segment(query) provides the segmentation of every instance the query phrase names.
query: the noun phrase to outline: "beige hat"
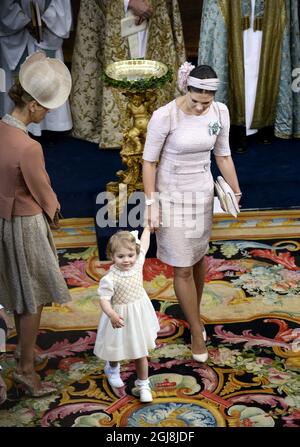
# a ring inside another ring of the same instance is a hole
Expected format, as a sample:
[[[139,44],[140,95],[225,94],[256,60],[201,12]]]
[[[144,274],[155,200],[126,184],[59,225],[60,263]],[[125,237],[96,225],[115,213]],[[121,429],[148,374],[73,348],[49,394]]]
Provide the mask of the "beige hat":
[[[47,57],[45,53],[38,51],[27,57],[25,61],[21,66],[19,74],[19,79],[23,89],[35,99],[42,106],[49,109],[53,109],[58,107],[65,103],[70,93],[72,82],[70,73],[67,67],[61,60]]]

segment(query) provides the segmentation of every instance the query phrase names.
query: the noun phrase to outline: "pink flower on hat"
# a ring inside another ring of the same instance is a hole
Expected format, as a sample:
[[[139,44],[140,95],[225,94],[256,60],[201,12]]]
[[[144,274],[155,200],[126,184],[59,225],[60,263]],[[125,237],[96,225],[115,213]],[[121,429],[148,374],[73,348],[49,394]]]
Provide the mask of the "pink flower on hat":
[[[181,65],[178,71],[178,87],[181,92],[186,93],[187,91],[187,81],[191,71],[195,68],[195,66],[188,62],[185,62],[185,63]]]

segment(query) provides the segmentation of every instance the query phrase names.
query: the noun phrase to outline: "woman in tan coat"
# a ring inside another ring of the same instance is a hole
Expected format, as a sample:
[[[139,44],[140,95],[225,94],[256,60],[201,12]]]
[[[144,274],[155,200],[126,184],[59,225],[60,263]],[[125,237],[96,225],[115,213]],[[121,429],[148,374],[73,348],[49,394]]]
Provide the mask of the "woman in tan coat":
[[[27,58],[20,70],[19,79],[8,92],[15,105],[11,115],[5,115],[0,123],[0,302],[6,310],[13,310],[18,341],[16,357],[20,360],[12,376],[15,382],[23,386],[30,395],[37,397],[56,391],[53,385],[41,381],[34,368],[35,356],[35,345],[39,328],[42,309],[44,305],[51,302],[64,303],[71,299],[58,265],[55,247],[48,222],[52,223],[60,207],[55,193],[52,189],[45,165],[42,149],[39,143],[28,136],[26,125],[30,123],[39,123],[50,109],[58,107],[66,101],[71,87],[71,79],[69,71],[61,60],[46,58],[44,53],[38,52]]]

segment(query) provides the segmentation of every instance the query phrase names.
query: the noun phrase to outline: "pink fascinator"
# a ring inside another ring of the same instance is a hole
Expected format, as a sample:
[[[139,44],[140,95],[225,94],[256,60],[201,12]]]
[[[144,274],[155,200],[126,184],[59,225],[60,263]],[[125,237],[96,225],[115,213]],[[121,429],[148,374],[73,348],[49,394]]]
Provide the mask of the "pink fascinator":
[[[195,68],[195,66],[188,62],[185,62],[185,63],[181,65],[178,71],[178,87],[181,92],[186,93],[187,91],[187,81],[191,71]]]

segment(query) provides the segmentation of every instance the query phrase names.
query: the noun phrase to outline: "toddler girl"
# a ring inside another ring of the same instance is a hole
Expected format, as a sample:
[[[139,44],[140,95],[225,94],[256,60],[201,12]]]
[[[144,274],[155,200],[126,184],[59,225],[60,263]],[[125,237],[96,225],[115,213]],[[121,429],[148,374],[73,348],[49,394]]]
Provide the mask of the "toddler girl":
[[[100,303],[103,313],[100,319],[94,351],[96,356],[106,361],[104,371],[111,386],[116,387],[125,386],[120,376],[120,369],[119,360],[134,359],[137,373],[137,379],[135,383],[141,402],[152,402],[152,395],[148,378],[148,349],[154,349],[159,325],[153,306],[143,286],[143,265],[150,241],[150,233],[149,228],[145,228],[139,241],[137,231],[119,231],[110,238],[107,249],[107,255],[114,262],[109,271],[100,281],[98,292],[100,296]]]

